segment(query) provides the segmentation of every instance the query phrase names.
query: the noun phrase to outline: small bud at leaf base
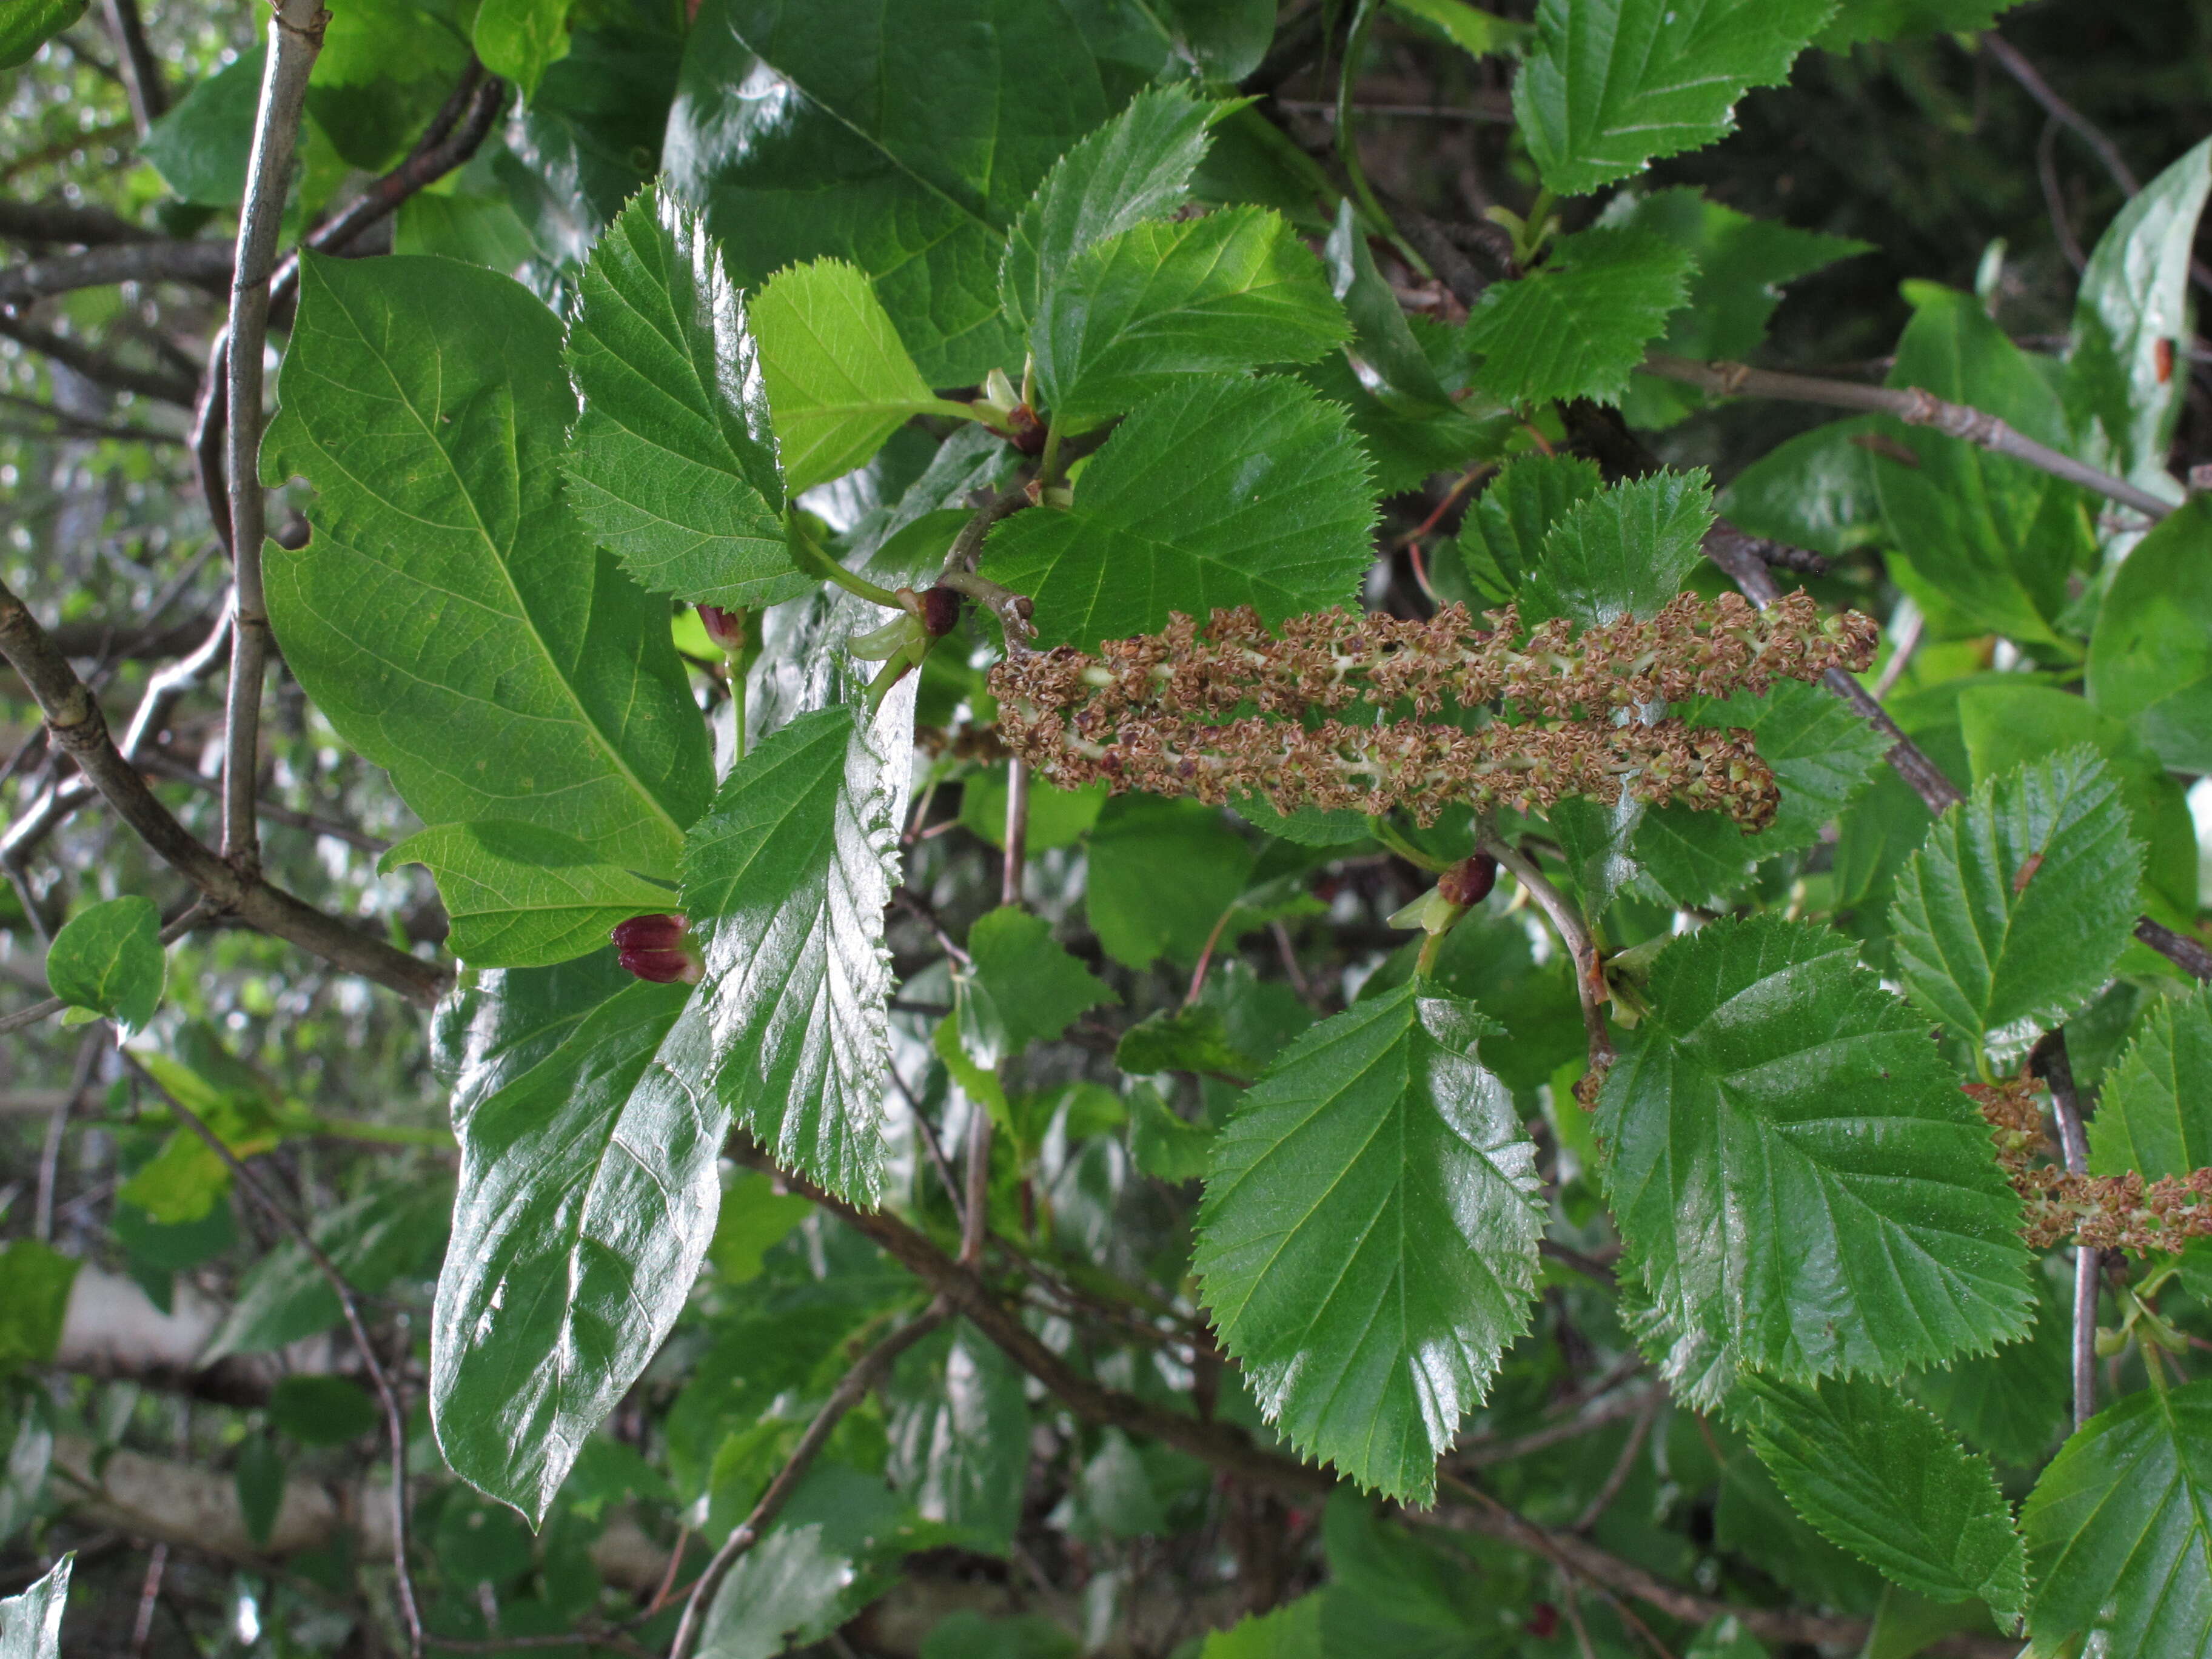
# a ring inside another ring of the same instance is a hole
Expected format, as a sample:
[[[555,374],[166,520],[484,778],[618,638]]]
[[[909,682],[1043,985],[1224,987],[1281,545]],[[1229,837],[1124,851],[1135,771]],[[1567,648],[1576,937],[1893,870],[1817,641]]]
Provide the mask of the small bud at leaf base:
[[[1437,888],[1448,902],[1468,908],[1486,898],[1495,884],[1498,868],[1496,859],[1486,854],[1478,853],[1443,873]]]
[[[960,613],[961,596],[957,590],[939,585],[931,587],[921,595],[921,618],[932,638],[944,637],[957,625]]]
[[[617,925],[611,933],[621,967],[641,979],[657,983],[698,983],[704,964],[687,941],[688,920],[681,915],[658,914],[635,917]]]
[[[745,649],[746,613],[743,609],[731,611],[702,602],[696,608],[702,626],[710,641],[727,655],[737,656]]]

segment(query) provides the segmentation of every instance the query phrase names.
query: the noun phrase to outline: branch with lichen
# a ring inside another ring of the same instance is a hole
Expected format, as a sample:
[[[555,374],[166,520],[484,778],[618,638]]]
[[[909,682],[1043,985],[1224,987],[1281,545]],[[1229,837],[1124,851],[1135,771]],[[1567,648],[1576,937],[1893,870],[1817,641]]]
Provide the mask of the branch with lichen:
[[[2094,1249],[2126,1249],[2142,1253],[2177,1253],[2192,1238],[2212,1236],[2212,1168],[2150,1181],[2136,1170],[2115,1177],[2074,1174],[2052,1163],[2035,1079],[2023,1076],[1996,1085],[1965,1085],[1991,1129],[2001,1167],[2024,1203],[2022,1237],[2033,1249],[2046,1249],[2068,1240]]]
[[[1559,618],[1524,633],[1512,606],[1476,619],[1456,604],[1421,622],[1335,610],[1289,619],[1278,636],[1248,607],[1215,611],[1203,626],[1180,614],[1160,633],[1105,643],[1096,658],[1066,647],[1002,661],[991,678],[1007,747],[1061,787],[1092,781],[1218,803],[1255,793],[1285,812],[1308,805],[1378,815],[1401,809],[1426,824],[1450,804],[1542,812],[1568,796],[1722,810],[1748,832],[1772,822],[1779,792],[1747,732],[1638,718],[1668,700],[1764,691],[1780,678],[1817,679],[1832,666],[1862,670],[1873,657],[1876,625],[1855,613],[1825,619],[1802,592],[1762,612],[1737,596],[1680,595],[1650,620],[1626,617],[1577,633]],[[1336,718],[1358,702],[1382,714],[1410,706],[1412,717],[1362,721]]]

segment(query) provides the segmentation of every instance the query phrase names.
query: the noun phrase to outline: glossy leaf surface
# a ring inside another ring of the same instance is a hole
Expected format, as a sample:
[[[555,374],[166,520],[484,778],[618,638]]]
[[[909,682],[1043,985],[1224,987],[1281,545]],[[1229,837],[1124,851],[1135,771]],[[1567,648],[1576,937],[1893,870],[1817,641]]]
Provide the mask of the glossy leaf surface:
[[[1577,397],[1617,404],[1627,386],[1631,372],[1686,298],[1695,261],[1683,247],[1648,231],[1601,227],[1560,239],[1546,264],[1518,281],[1492,284],[1467,324],[1467,345],[1484,355],[1477,379],[1485,390],[1516,406]]]
[[[460,959],[481,969],[548,967],[605,945],[611,928],[630,916],[668,910],[675,902],[674,891],[600,859],[586,845],[557,831],[509,821],[435,826],[409,837],[386,854],[382,868],[418,862],[430,868],[453,927],[447,945]]]

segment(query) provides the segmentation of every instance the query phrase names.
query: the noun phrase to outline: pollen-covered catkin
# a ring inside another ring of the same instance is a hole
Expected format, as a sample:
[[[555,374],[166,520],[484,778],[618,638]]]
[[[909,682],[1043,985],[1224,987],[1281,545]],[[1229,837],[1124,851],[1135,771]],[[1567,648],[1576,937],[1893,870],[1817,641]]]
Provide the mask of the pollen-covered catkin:
[[[1178,613],[1159,634],[1106,642],[1095,658],[1066,647],[1003,661],[991,677],[1007,747],[1062,787],[1093,781],[1214,802],[1255,793],[1282,811],[1308,805],[1380,813],[1402,809],[1427,823],[1450,803],[1542,811],[1569,796],[1722,810],[1748,832],[1771,823],[1780,793],[1746,732],[1618,718],[1668,700],[1764,691],[1779,678],[1816,679],[1832,667],[1861,670],[1873,659],[1876,625],[1855,613],[1824,619],[1802,591],[1761,612],[1737,596],[1680,595],[1649,621],[1628,617],[1576,634],[1558,618],[1522,635],[1514,608],[1487,613],[1480,628],[1463,605],[1449,605],[1425,622],[1335,610],[1289,619],[1278,637],[1248,606],[1215,611],[1203,626]],[[1339,719],[1358,702],[1382,714],[1411,706],[1410,719]],[[1436,715],[1490,710],[1498,716],[1455,723]]]
[[[2024,1201],[2022,1237],[2032,1249],[2045,1249],[2068,1238],[2090,1248],[2164,1253],[2179,1251],[2192,1237],[2212,1236],[2212,1168],[2149,1181],[2135,1170],[2118,1176],[2076,1176],[2045,1161],[2049,1150],[2034,1080],[2023,1077],[1996,1085],[1964,1085],[1993,1131],[2000,1164]]]

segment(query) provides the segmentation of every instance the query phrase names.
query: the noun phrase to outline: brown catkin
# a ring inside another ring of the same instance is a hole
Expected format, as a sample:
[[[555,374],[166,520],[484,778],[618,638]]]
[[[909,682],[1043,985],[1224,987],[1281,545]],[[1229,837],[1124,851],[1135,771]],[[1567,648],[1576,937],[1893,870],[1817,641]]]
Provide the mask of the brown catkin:
[[[1095,658],[1066,647],[1002,661],[990,678],[1007,747],[1062,787],[1093,782],[1218,803],[1255,793],[1285,812],[1306,805],[1380,813],[1403,809],[1426,824],[1449,804],[1542,811],[1569,796],[1721,810],[1748,832],[1771,823],[1780,792],[1747,733],[1636,717],[1668,700],[1765,691],[1779,678],[1816,679],[1832,666],[1858,671],[1871,662],[1878,629],[1856,612],[1825,619],[1802,590],[1760,611],[1738,596],[1679,595],[1650,620],[1626,617],[1580,632],[1555,618],[1522,635],[1515,608],[1487,613],[1480,627],[1464,605],[1449,605],[1425,622],[1335,610],[1289,619],[1277,635],[1248,606],[1215,611],[1203,626],[1178,613],[1159,634],[1106,642]],[[1468,717],[1462,725],[1434,719],[1449,707]],[[1358,702],[1373,712],[1363,719],[1340,718]],[[1410,706],[1412,718],[1382,717]]]
[[[2149,1254],[2177,1252],[2192,1237],[2212,1236],[2212,1168],[2148,1182],[2139,1171],[2116,1176],[2074,1176],[2048,1161],[2050,1150],[2034,1079],[2022,1076],[1998,1085],[1964,1085],[1992,1129],[2000,1164],[2024,1202],[2022,1236],[2032,1249],[2045,1249],[2066,1239],[2099,1249],[2119,1249]]]

